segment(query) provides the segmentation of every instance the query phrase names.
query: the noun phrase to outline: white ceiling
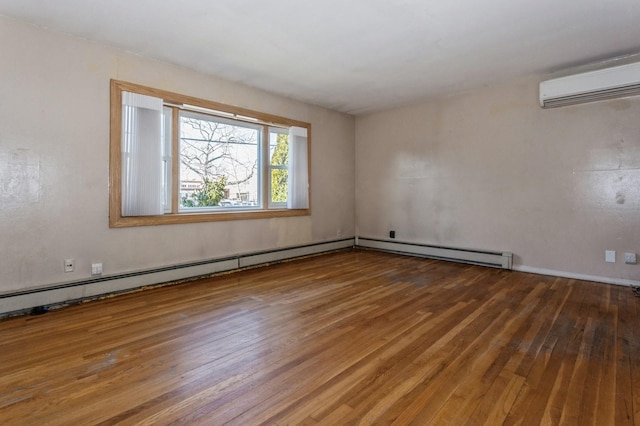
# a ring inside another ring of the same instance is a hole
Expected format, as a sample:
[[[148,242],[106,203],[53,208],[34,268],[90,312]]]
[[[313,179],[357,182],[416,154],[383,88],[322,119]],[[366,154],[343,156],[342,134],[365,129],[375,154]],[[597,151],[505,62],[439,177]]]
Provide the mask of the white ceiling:
[[[357,114],[412,103],[429,97],[491,84],[529,74],[542,73],[640,51],[640,0],[271,0],[190,0],[170,1],[148,0],[0,0],[0,13],[194,69],[296,99],[348,113]]]

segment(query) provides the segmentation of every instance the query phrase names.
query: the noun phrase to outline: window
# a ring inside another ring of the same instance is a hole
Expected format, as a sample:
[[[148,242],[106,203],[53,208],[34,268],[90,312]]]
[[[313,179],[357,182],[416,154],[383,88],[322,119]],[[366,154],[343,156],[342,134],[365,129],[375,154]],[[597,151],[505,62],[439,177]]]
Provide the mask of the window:
[[[191,188],[181,188],[179,199],[179,212],[214,211],[229,208],[241,208],[254,209],[260,207],[261,191],[259,167],[262,126],[244,123],[189,111],[179,111],[180,136],[179,141],[179,177],[181,183],[191,183]]]
[[[118,81],[111,82],[110,197],[110,227],[116,227],[306,215],[310,214],[309,199],[309,124],[275,116]]]
[[[270,190],[269,205],[272,207],[286,207],[288,195],[288,172],[289,134],[282,129],[270,128],[269,135],[269,185]]]

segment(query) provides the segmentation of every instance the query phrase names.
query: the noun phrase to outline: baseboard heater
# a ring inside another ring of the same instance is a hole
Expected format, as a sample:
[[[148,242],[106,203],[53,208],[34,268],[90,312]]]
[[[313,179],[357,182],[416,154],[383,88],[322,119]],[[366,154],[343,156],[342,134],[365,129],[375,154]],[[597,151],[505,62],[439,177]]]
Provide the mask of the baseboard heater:
[[[229,257],[206,260],[114,275],[98,277],[5,293],[0,293],[0,318],[29,312],[32,308],[50,307],[103,297],[113,294],[135,290],[146,287],[160,285],[205,277],[215,274],[317,254],[352,248],[356,242],[354,238],[338,240],[243,254]]]
[[[356,246],[366,248],[402,254],[466,263],[499,268],[512,270],[512,253],[506,252],[447,247],[376,239],[359,237],[356,240]]]

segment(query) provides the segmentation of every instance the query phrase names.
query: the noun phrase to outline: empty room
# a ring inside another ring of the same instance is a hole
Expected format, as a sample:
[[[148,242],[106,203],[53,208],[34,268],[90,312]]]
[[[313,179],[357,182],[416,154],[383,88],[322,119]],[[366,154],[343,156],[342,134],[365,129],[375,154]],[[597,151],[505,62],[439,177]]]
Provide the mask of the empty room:
[[[196,424],[205,425],[503,425],[640,425],[640,3],[636,0],[449,1],[412,0],[176,2],[0,0],[0,425]]]

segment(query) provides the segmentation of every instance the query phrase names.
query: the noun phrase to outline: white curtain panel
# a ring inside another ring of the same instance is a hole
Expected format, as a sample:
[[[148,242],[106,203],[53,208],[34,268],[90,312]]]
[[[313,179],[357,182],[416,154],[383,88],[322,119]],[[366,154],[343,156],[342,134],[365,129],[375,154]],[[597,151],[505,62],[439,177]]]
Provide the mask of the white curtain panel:
[[[163,99],[127,92],[122,92],[122,99],[122,216],[140,216],[163,215],[162,148],[162,125]]]
[[[287,207],[290,209],[305,209],[309,208],[308,160],[307,128],[291,127],[289,131],[289,188]]]

